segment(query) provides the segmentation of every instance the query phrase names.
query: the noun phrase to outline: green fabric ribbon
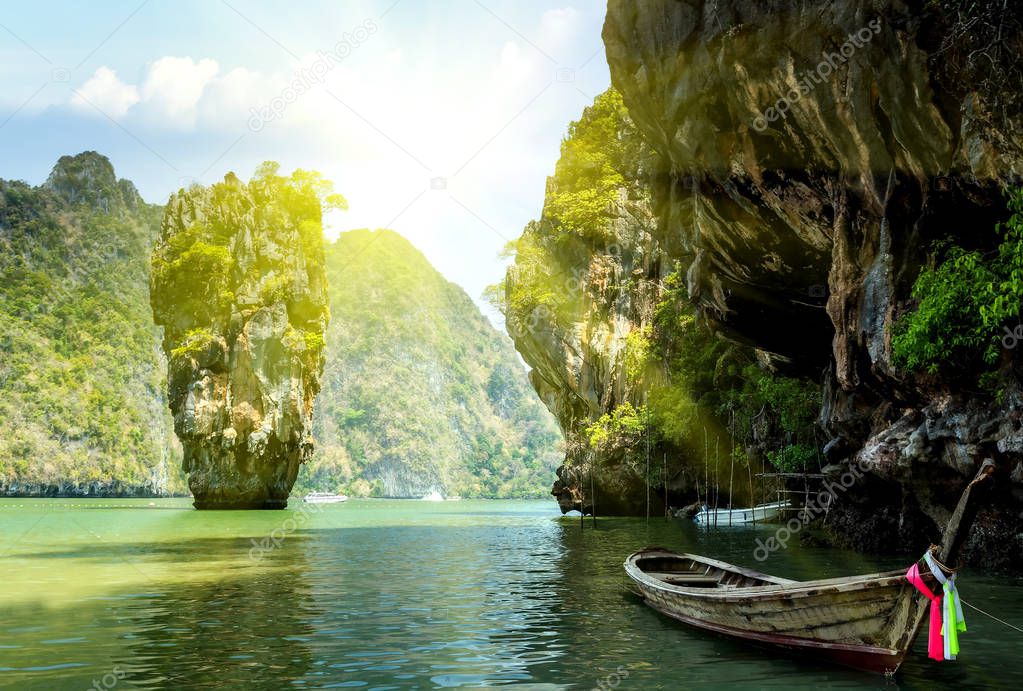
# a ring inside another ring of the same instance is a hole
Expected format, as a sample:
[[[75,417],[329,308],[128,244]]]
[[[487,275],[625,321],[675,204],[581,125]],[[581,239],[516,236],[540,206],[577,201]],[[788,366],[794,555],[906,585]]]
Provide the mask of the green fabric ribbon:
[[[946,659],[954,659],[959,653],[958,633],[967,631],[966,622],[962,615],[961,605],[954,578],[950,578],[943,583],[945,616],[943,622],[942,632],[946,645]]]

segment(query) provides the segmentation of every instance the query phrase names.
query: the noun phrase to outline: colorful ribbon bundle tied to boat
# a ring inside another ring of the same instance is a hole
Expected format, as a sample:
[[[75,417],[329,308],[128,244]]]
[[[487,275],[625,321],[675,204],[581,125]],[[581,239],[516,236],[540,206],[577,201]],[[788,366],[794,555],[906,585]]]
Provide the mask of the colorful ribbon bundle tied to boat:
[[[906,578],[931,601],[929,626],[928,653],[930,658],[936,660],[955,660],[959,652],[958,634],[967,630],[960,599],[956,586],[956,574],[951,572],[946,577],[945,572],[928,550],[923,559],[931,573],[942,587],[942,594],[934,594],[920,574],[919,562],[913,564],[906,573]]]

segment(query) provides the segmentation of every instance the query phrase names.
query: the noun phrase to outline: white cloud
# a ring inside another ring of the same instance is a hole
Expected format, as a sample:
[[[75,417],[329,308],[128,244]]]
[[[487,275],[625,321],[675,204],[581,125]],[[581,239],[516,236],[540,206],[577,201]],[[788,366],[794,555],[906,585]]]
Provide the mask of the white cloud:
[[[198,104],[204,91],[220,70],[216,60],[205,58],[197,62],[189,57],[166,56],[159,59],[150,66],[141,94],[148,111],[158,116],[162,122],[178,127],[189,128],[195,124]]]
[[[250,109],[260,106],[281,89],[280,79],[269,78],[264,74],[243,68],[235,68],[225,74],[210,81],[203,92],[198,107],[198,118],[201,123],[230,128],[242,128],[249,117]]]
[[[114,119],[119,119],[125,115],[130,108],[140,101],[137,86],[126,84],[119,79],[115,71],[102,65],[96,71],[92,77],[73,93],[71,104],[76,108],[95,113],[96,108],[104,114]]]

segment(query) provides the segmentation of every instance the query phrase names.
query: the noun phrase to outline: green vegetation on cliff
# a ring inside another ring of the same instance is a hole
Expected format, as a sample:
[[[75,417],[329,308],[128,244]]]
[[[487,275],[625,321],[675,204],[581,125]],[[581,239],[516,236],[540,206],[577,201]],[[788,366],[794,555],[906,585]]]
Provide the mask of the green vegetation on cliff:
[[[34,188],[20,182],[0,180],[0,489],[30,492],[167,492],[184,490],[169,414],[163,395],[164,368],[149,308],[147,257],[158,226],[160,208],[143,203],[130,181],[118,180],[108,159],[91,151],[61,158],[45,184]]]
[[[259,244],[283,242],[297,232],[307,270],[322,266],[322,212],[347,208],[347,203],[318,172],[297,170],[289,177],[278,175],[279,164],[265,161],[247,185],[230,172],[223,181],[208,189],[199,187],[177,193],[170,204],[181,210],[179,219],[173,212],[165,224],[165,236],[152,255],[152,283],[160,289],[154,292],[153,306],[156,322],[166,327],[176,339],[183,336],[183,348],[195,347],[195,339],[214,325],[223,329],[235,308],[253,309],[292,300],[296,278],[282,271],[281,260],[265,253],[238,267],[238,257],[260,249]],[[305,321],[318,321],[323,307],[301,304],[294,308],[307,308],[315,314],[304,315]],[[256,286],[256,299],[238,292]],[[252,237],[256,231],[270,237]]]
[[[935,373],[976,372],[975,363],[980,355],[988,365],[996,365],[1003,350],[1003,336],[1012,344],[1020,339],[1011,331],[1018,323],[1023,302],[1023,189],[1010,190],[1007,203],[1012,216],[995,228],[1000,240],[995,251],[987,253],[944,242],[936,248],[942,259],[922,270],[913,285],[912,294],[917,306],[896,323],[892,340],[894,363],[907,368]]]
[[[597,97],[579,121],[570,124],[554,174],[549,180],[542,218],[506,246],[506,253],[515,258],[513,279],[508,284],[491,287],[489,297],[511,320],[532,326],[549,311],[563,322],[570,321],[600,301],[589,281],[590,268],[582,263],[589,257],[607,256],[613,262],[621,264],[623,251],[641,252],[642,247],[628,247],[630,238],[618,237],[615,220],[628,213],[645,214],[650,196],[637,182],[644,157],[649,155],[638,140],[618,93],[610,89]]]
[[[556,233],[564,233],[603,242],[613,241],[613,237],[607,233],[608,209],[618,201],[620,191],[636,180],[639,174],[639,167],[647,154],[639,139],[633,136],[620,136],[624,125],[629,128],[627,112],[618,92],[610,89],[597,96],[579,121],[571,123],[562,145],[554,176],[556,183],[545,199],[544,212]]]
[[[687,448],[696,456],[702,440],[700,427],[711,419],[716,427],[724,429],[742,449],[742,453],[760,455],[779,471],[796,472],[818,468],[820,459],[817,450],[815,423],[821,397],[819,384],[804,378],[785,376],[768,369],[759,361],[753,348],[718,338],[699,317],[689,298],[680,270],[676,268],[663,282],[662,300],[656,309],[654,351],[668,372],[668,385],[653,387],[650,406],[661,436]]]
[[[511,344],[495,330],[462,289],[444,279],[408,241],[390,230],[344,232],[327,250],[326,259],[332,320],[326,338],[327,365],[314,417],[315,456],[303,469],[297,485],[301,490],[342,490],[353,495],[420,496],[432,490],[472,497],[515,497],[546,495],[556,463],[557,428],[531,391]]]

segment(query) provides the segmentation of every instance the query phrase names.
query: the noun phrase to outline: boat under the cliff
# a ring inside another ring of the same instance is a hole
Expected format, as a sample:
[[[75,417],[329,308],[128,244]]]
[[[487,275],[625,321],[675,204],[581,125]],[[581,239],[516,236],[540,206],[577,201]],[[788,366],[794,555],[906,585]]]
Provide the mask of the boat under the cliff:
[[[692,517],[695,522],[708,526],[719,527],[769,521],[779,516],[789,505],[789,501],[779,501],[779,502],[760,504],[750,508],[722,509],[712,509],[705,506]]]
[[[769,575],[712,559],[653,547],[631,554],[624,565],[634,591],[652,608],[672,618],[703,629],[796,653],[803,659],[838,664],[871,672],[893,674],[897,671],[921,627],[931,602],[907,580],[905,569],[881,573],[807,581],[796,581]],[[940,563],[950,563],[969,523],[971,489],[994,471],[994,464],[986,460],[974,480],[968,485],[948,523],[941,546],[930,547]],[[941,590],[925,567],[925,581],[932,590]]]
[[[345,495],[321,492],[314,492],[305,495],[304,502],[317,504],[328,503],[339,503],[348,501],[348,497]]]

